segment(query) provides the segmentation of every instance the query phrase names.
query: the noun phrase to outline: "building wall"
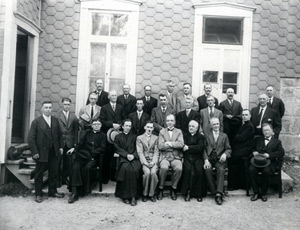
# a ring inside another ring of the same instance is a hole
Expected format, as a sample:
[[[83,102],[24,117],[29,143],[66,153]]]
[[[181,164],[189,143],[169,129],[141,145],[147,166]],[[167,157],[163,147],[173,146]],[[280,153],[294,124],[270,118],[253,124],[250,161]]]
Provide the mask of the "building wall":
[[[3,54],[4,38],[4,31],[5,15],[5,1],[1,1],[0,4],[0,77],[1,75],[0,84],[0,90],[1,88],[2,71],[3,67]]]
[[[23,15],[25,16],[36,24],[39,25],[40,13],[40,8],[41,0],[18,0],[17,3],[17,11]]]

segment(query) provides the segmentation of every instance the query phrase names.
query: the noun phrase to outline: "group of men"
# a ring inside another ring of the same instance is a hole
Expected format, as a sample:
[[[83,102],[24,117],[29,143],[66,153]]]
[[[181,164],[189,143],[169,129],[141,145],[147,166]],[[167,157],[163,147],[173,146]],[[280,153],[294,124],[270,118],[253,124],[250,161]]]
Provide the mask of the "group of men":
[[[91,183],[98,167],[101,171],[104,185],[110,180],[117,181],[115,194],[127,204],[136,205],[138,196],[142,195],[143,202],[163,199],[166,178],[171,174],[171,186],[170,195],[172,200],[176,200],[179,184],[185,201],[189,201],[193,196],[200,203],[208,190],[215,196],[215,201],[220,206],[223,202],[224,174],[228,166],[230,189],[245,188],[245,162],[251,162],[249,170],[254,193],[250,200],[260,199],[267,201],[266,195],[271,174],[276,170],[276,161],[283,159],[284,151],[278,138],[281,128],[281,119],[284,114],[284,105],[281,99],[274,97],[274,87],[268,86],[265,94],[259,95],[259,105],[250,111],[242,108],[241,103],[234,99],[234,91],[231,87],[226,90],[227,98],[219,104],[218,99],[211,95],[212,87],[209,83],[204,85],[205,94],[197,98],[191,96],[191,84],[183,83],[183,95],[177,95],[174,91],[175,84],[171,79],[167,83],[167,90],[159,95],[158,100],[151,96],[152,90],[150,84],[144,87],[144,96],[138,99],[130,93],[130,88],[128,84],[123,85],[123,94],[118,96],[116,91],[104,92],[103,81],[99,78],[96,82],[96,91],[90,93],[86,105],[80,109],[78,116],[70,112],[71,99],[67,98],[62,99],[63,108],[56,117],[51,116],[52,103],[48,101],[44,102],[42,108],[42,116],[33,121],[29,135],[29,143],[33,157],[37,162],[35,178],[36,202],[42,202],[42,183],[43,173],[47,168],[49,172],[49,196],[64,197],[56,189],[59,184],[67,184],[71,193],[68,202],[73,203],[80,197],[91,192]],[[262,172],[262,187],[258,182],[258,171]],[[112,138],[114,132],[119,133]]]

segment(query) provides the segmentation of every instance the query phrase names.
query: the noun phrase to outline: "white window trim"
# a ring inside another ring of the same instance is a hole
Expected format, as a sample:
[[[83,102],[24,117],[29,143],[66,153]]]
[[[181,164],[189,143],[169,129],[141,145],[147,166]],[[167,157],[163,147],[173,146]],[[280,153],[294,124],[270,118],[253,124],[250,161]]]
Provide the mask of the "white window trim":
[[[243,78],[242,91],[245,92],[241,98],[241,102],[243,107],[248,107],[249,103],[250,78],[251,58],[252,29],[253,13],[256,8],[244,5],[223,2],[213,3],[200,3],[197,1],[193,1],[193,5],[195,9],[194,37],[193,72],[192,85],[198,86],[200,87],[193,87],[193,95],[201,95],[202,93],[203,86],[200,86],[200,80],[199,76],[202,76],[200,72],[202,62],[200,52],[201,52],[203,31],[202,32],[204,16],[223,17],[237,17],[244,18],[243,37],[243,49],[242,58],[243,62],[242,67]]]
[[[135,38],[130,40],[130,47],[127,49],[130,51],[130,55],[128,55],[128,62],[134,68],[128,68],[127,71],[125,82],[131,86],[131,94],[135,95],[136,73],[137,53],[138,31],[139,12],[139,8],[143,1],[133,0],[101,0],[97,1],[89,0],[81,0],[80,23],[80,28],[87,28],[87,20],[90,10],[98,10],[119,11],[130,12],[130,16],[132,20],[131,28],[135,28],[132,31],[132,38]],[[80,29],[79,36],[79,45],[78,62],[77,79],[76,102],[76,108],[75,110],[77,114],[81,107],[85,105],[89,89],[89,85],[86,77],[90,74],[86,72],[88,70],[87,65],[89,64],[89,60],[86,60],[88,50],[86,42],[88,39],[88,35],[84,29]]]

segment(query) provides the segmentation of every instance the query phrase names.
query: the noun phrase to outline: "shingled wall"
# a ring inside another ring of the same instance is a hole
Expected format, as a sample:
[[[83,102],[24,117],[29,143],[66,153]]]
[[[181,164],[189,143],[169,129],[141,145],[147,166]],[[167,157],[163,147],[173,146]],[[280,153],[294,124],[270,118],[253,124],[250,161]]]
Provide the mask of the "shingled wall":
[[[39,25],[40,15],[40,8],[41,0],[18,0],[17,3],[17,11],[32,21],[36,24]]]

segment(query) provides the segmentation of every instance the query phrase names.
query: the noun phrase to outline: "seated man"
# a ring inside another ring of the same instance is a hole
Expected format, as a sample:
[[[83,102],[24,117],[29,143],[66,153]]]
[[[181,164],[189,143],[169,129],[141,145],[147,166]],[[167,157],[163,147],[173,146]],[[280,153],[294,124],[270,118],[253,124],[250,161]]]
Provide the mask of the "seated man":
[[[265,122],[262,126],[263,136],[260,136],[254,139],[253,150],[253,157],[251,160],[251,164],[249,170],[252,186],[254,194],[251,198],[251,201],[255,201],[261,196],[262,201],[265,202],[267,201],[267,192],[271,175],[275,172],[277,167],[277,163],[282,162],[284,154],[284,150],[282,146],[281,141],[275,138],[273,130],[272,125]],[[261,179],[261,186],[259,189],[258,178],[258,172],[262,172]]]
[[[118,165],[117,169],[116,178],[117,181],[115,193],[116,196],[121,198],[125,204],[130,204],[134,207],[137,203],[136,199],[139,195],[140,186],[139,181],[141,174],[141,165],[136,149],[136,135],[131,132],[132,123],[129,119],[125,119],[122,126],[123,132],[117,135],[114,142],[115,152],[120,156]]]
[[[158,148],[158,137],[152,134],[154,127],[153,122],[147,121],[144,127],[145,133],[137,137],[136,145],[137,147],[137,152],[139,156],[142,167],[144,173],[143,178],[143,196],[142,201],[145,202],[147,201],[147,196],[149,196],[152,202],[156,202],[155,191],[158,182],[157,171],[157,166],[159,153]]]
[[[204,152],[204,157],[205,163],[204,165],[205,173],[208,185],[212,194],[215,194],[215,200],[218,205],[222,205],[223,199],[224,176],[227,165],[227,158],[230,157],[231,149],[227,135],[220,131],[220,123],[218,118],[211,118],[210,122],[211,124],[212,130],[206,137],[207,144],[206,149]],[[217,176],[217,181],[214,180],[212,168],[216,169]]]
[[[73,203],[78,199],[78,195],[83,195],[87,194],[91,192],[91,185],[95,175],[96,169],[100,164],[101,160],[100,158],[104,156],[105,152],[106,139],[106,135],[100,131],[102,125],[99,120],[92,121],[92,130],[87,132],[80,141],[75,150],[75,159],[73,163],[73,167],[71,172],[69,189],[72,191],[68,201],[69,203]],[[74,147],[67,152],[67,154],[74,152]]]
[[[175,125],[175,117],[172,113],[166,117],[167,128],[164,128],[160,131],[158,144],[160,152],[160,159],[159,164],[160,168],[159,173],[159,178],[160,182],[159,185],[158,200],[161,200],[163,196],[163,190],[165,182],[166,177],[170,166],[172,167],[173,171],[172,177],[171,194],[171,199],[176,201],[177,197],[176,191],[177,185],[181,177],[182,171],[182,149],[184,145],[183,136],[182,131],[174,127]]]
[[[181,190],[183,195],[185,195],[185,201],[190,201],[190,197],[196,197],[198,202],[201,202],[204,194],[204,189],[203,166],[204,164],[203,159],[203,155],[205,147],[205,139],[203,135],[198,132],[199,128],[199,123],[192,119],[189,123],[189,131],[184,137],[184,145],[183,149],[184,153],[183,154],[184,158],[183,167],[183,171],[182,188]]]

